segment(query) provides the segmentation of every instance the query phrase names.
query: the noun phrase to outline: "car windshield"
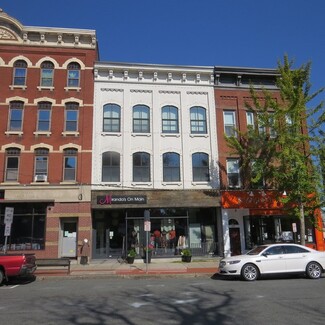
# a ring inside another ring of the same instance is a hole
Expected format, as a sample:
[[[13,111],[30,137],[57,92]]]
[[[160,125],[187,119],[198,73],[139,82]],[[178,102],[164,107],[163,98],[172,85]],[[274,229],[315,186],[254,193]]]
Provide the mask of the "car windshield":
[[[267,248],[267,246],[263,245],[265,246],[261,245],[263,246],[258,246],[254,248],[248,252],[247,251],[247,255],[257,255],[263,251],[263,250]]]

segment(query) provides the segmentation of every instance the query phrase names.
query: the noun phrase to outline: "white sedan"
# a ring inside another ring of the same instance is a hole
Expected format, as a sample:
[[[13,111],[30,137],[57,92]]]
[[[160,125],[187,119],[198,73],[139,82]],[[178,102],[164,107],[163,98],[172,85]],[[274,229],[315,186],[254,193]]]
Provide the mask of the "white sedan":
[[[241,276],[244,280],[253,281],[257,279],[262,275],[270,274],[299,273],[303,273],[312,279],[317,279],[321,277],[325,269],[325,252],[321,252],[307,247],[296,244],[271,244],[269,245],[262,245],[253,249],[246,254],[223,258],[220,262],[219,267],[219,274],[229,276]]]

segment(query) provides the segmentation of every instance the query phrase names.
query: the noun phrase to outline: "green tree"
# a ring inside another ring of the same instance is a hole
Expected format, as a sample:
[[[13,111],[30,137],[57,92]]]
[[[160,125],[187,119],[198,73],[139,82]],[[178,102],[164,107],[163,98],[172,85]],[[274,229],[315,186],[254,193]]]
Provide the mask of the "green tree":
[[[247,108],[255,114],[257,126],[248,128],[247,132],[237,132],[237,136],[226,138],[233,154],[240,157],[241,163],[241,170],[244,188],[252,188],[263,185],[264,188],[271,188],[276,190],[280,193],[286,192],[286,196],[280,198],[287,208],[288,213],[300,218],[300,233],[301,243],[305,245],[305,216],[313,217],[315,208],[320,204],[317,190],[320,178],[318,171],[312,163],[310,142],[314,139],[307,131],[307,121],[309,116],[320,111],[322,104],[312,109],[307,109],[307,104],[319,94],[324,88],[310,95],[310,63],[303,65],[297,69],[293,69],[293,63],[285,55],[283,62],[278,62],[278,72],[277,85],[281,100],[276,100],[270,91],[263,89],[262,95],[251,86],[251,93],[252,101],[246,104]],[[318,127],[322,124],[321,120],[317,119]]]

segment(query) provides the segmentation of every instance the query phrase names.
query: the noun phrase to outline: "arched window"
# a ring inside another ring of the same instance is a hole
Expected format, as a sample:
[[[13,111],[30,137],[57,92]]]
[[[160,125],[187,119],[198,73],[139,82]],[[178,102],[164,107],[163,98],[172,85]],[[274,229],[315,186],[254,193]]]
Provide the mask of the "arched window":
[[[120,118],[121,113],[121,109],[119,105],[113,104],[105,104],[103,108],[103,132],[120,132],[121,116]]]
[[[166,182],[179,182],[180,180],[180,155],[176,153],[170,152],[163,154],[163,181]]]
[[[71,64],[70,62],[67,68],[68,69],[67,74],[67,87],[76,88],[80,86],[80,67],[79,63],[73,62]]]
[[[119,182],[120,180],[120,154],[117,152],[104,152],[102,155],[102,181],[105,182]]]
[[[54,64],[52,62],[48,61],[44,61],[41,65],[41,75],[40,86],[43,87],[52,87],[53,85],[54,68]]]
[[[210,180],[209,169],[209,158],[208,154],[202,153],[194,153],[192,156],[193,179],[194,182],[201,181],[202,181],[206,182]]]
[[[26,85],[27,67],[27,63],[23,60],[17,60],[14,64],[13,84],[13,85],[18,86],[24,86]]]
[[[148,107],[144,105],[137,105],[133,107],[133,132],[136,133],[149,133],[150,131],[150,116],[149,107]]]
[[[148,153],[142,152],[138,152],[133,154],[133,181],[136,182],[150,182],[150,156]]]
[[[165,133],[179,133],[178,111],[177,107],[171,106],[164,106],[162,109],[162,132]]]
[[[9,182],[11,181],[15,182],[18,181],[19,173],[20,150],[19,148],[18,148],[10,148],[6,149],[6,162],[5,177],[5,181]]]
[[[206,109],[202,107],[193,107],[190,109],[190,113],[191,133],[193,134],[206,134],[207,132]]]

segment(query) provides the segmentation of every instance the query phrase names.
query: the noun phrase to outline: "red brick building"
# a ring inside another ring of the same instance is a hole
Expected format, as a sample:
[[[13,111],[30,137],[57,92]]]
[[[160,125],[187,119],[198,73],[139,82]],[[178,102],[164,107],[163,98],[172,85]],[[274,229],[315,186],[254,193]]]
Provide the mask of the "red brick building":
[[[91,220],[90,197],[93,104],[93,64],[98,58],[97,40],[95,31],[74,29],[23,26],[20,22],[1,11],[0,18],[0,155],[0,249],[11,251],[30,251],[36,253],[36,257],[67,257],[76,258],[78,254],[78,246],[84,238],[91,238]],[[10,237],[4,236],[6,207],[14,208],[13,220]],[[8,242],[5,248],[3,242]]]
[[[278,194],[273,191],[262,189],[245,189],[242,179],[239,157],[234,156],[229,148],[225,139],[225,135],[232,135],[235,130],[246,132],[249,125],[267,133],[272,137],[272,130],[261,129],[257,124],[257,116],[246,108],[246,103],[252,104],[250,85],[253,85],[261,101],[263,100],[262,88],[267,89],[272,95],[275,100],[280,101],[280,93],[275,84],[277,71],[272,69],[242,68],[230,67],[215,67],[215,94],[219,160],[223,234],[224,255],[237,255],[243,253],[255,245],[286,240],[299,242],[299,220],[293,220],[288,216],[277,198]],[[306,222],[306,244],[320,250],[324,250],[324,241],[323,234],[310,223]]]

